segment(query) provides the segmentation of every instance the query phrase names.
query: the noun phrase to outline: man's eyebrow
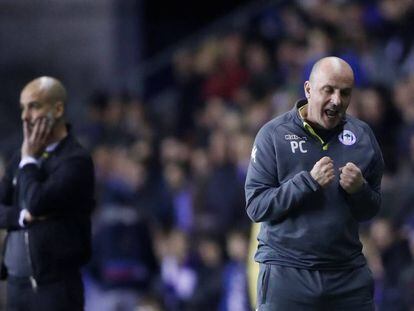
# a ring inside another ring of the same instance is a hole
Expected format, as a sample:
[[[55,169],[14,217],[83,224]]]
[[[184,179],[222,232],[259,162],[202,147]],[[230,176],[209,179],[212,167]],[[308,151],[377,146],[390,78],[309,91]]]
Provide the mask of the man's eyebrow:
[[[335,88],[333,85],[329,84],[325,84],[320,88],[327,88],[327,87],[331,88]]]
[[[341,88],[338,86],[331,84],[325,84],[321,87],[322,89],[328,87],[341,90],[342,91],[352,91],[353,88],[351,87],[347,87]]]
[[[33,101],[29,102],[25,105],[22,103],[20,103],[20,108],[23,109],[24,107],[24,106],[30,107],[34,105],[37,105],[41,102],[37,101]]]

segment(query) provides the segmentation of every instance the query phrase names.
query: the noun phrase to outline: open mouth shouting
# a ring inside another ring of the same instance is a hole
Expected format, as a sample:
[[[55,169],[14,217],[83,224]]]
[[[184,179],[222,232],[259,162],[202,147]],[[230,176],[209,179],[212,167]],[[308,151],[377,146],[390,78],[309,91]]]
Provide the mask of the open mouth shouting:
[[[335,107],[331,107],[323,110],[323,118],[325,121],[325,126],[327,126],[327,128],[332,128],[339,124],[343,116],[343,111],[340,109]]]
[[[335,118],[339,116],[340,116],[340,111],[337,109],[327,108],[329,109],[325,109],[325,113],[328,117],[329,118]]]

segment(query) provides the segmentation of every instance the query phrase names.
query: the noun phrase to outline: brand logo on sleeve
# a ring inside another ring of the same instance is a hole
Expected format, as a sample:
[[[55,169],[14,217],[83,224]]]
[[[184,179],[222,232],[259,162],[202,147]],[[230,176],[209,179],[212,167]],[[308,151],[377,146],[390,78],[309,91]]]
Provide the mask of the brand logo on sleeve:
[[[356,137],[354,133],[348,130],[345,130],[339,134],[338,137],[339,141],[343,144],[349,146],[355,144],[356,140]]]
[[[256,145],[254,146],[253,147],[251,154],[251,158],[255,164],[256,162],[256,155],[257,151],[257,147]]]

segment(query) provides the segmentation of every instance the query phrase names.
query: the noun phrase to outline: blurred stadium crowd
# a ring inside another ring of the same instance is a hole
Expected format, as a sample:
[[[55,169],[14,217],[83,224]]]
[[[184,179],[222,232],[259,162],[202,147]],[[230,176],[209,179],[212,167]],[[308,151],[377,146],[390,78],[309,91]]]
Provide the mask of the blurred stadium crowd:
[[[383,181],[383,205],[380,215],[372,221],[361,225],[364,247],[376,284],[375,298],[379,310],[414,310],[414,118],[414,6],[411,0],[349,1],[284,1],[252,18],[247,27],[209,34],[199,45],[183,47],[174,54],[169,72],[157,79],[168,87],[163,93],[150,101],[126,92],[113,94],[97,91],[90,98],[87,121],[75,129],[82,141],[92,152],[96,167],[97,187],[97,206],[94,216],[94,258],[85,270],[87,310],[251,310],[247,289],[246,269],[248,242],[251,223],[245,212],[243,187],[254,136],[264,123],[291,108],[296,100],[303,97],[302,87],[315,60],[328,55],[336,55],[348,61],[355,71],[357,86],[348,112],[361,118],[372,127],[381,146],[386,164],[386,171]]]

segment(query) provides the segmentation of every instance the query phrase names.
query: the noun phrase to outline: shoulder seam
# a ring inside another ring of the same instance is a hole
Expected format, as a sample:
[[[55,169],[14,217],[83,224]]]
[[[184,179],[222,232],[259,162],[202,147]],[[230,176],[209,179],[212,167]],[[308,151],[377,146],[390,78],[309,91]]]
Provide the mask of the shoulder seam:
[[[279,127],[286,124],[291,122],[292,121],[292,117],[290,114],[287,119],[283,121],[275,122],[277,124],[272,125],[270,124],[269,123],[273,123],[271,122],[276,120],[273,120],[268,123],[270,125],[269,127],[270,127],[275,130]]]

